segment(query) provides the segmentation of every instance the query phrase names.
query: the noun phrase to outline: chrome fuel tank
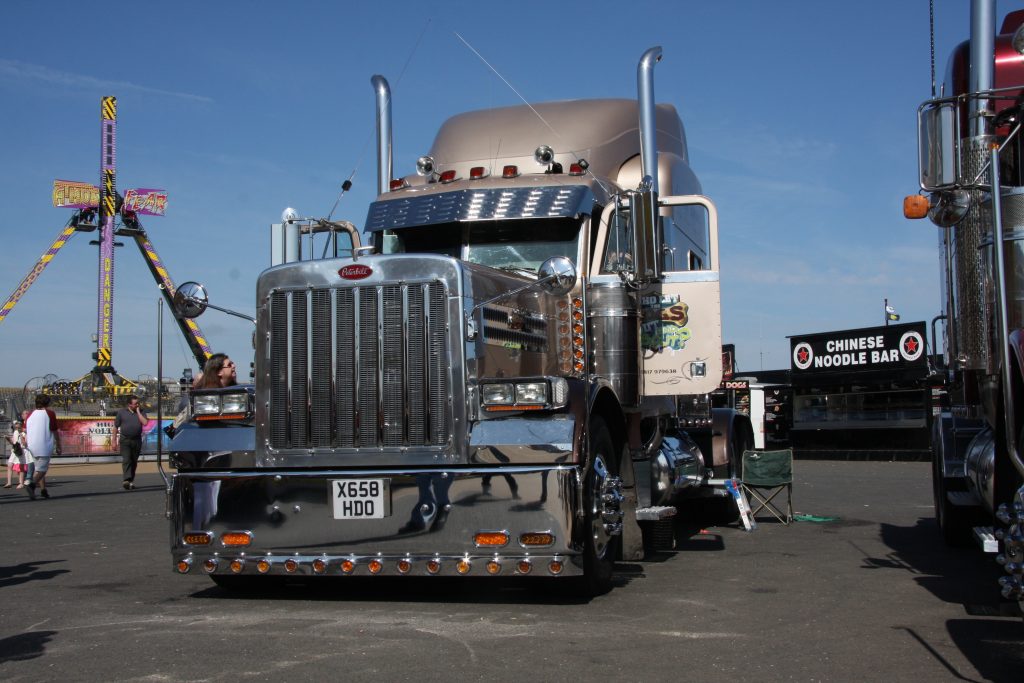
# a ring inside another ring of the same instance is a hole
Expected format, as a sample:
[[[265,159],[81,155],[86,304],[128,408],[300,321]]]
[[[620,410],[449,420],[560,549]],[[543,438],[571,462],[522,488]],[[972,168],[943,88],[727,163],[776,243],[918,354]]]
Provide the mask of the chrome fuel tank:
[[[593,284],[588,291],[588,317],[591,339],[591,366],[595,375],[607,378],[623,407],[638,407],[640,402],[639,361],[640,313],[635,294],[627,290],[623,282]]]

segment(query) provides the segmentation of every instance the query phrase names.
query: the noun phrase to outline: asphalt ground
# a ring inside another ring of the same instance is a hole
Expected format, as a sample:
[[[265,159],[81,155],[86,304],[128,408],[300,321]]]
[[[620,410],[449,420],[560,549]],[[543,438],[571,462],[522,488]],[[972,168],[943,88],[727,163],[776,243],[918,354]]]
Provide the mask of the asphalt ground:
[[[748,533],[737,523],[688,515],[676,525],[676,548],[641,563],[619,563],[613,592],[588,601],[564,597],[558,584],[524,580],[338,577],[245,597],[227,593],[202,576],[175,576],[170,561],[162,479],[154,473],[140,474],[136,491],[122,491],[117,465],[55,465],[51,473],[52,499],[29,501],[23,491],[0,489],[0,674],[3,681],[79,680],[144,681],[329,680],[420,681],[448,680],[777,681],[1024,681],[1024,625],[1016,605],[1000,599],[996,582],[1001,571],[992,558],[972,548],[950,549],[940,543],[932,516],[929,464],[914,462],[797,461],[794,499],[795,510],[821,520],[784,526],[761,518],[758,530]]]

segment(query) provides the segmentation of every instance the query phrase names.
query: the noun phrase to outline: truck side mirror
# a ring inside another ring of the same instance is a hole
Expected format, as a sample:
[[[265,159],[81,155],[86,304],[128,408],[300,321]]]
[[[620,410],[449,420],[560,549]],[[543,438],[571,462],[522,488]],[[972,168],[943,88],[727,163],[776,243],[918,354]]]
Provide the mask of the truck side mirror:
[[[953,102],[933,102],[924,104],[918,111],[919,165],[920,187],[928,192],[954,188],[957,184],[959,173],[957,143],[959,138],[957,110]]]
[[[204,285],[190,281],[181,284],[175,291],[172,301],[175,310],[180,317],[190,319],[198,317],[206,310],[208,303],[208,296]]]
[[[630,200],[631,222],[633,230],[633,253],[636,283],[645,283],[658,280],[661,275],[661,255],[658,247],[659,233],[658,194],[654,191],[647,188],[631,194]]]
[[[542,263],[538,270],[538,285],[551,295],[556,296],[562,296],[568,293],[575,287],[577,279],[577,272],[574,265],[570,259],[564,256],[556,256],[548,259]]]

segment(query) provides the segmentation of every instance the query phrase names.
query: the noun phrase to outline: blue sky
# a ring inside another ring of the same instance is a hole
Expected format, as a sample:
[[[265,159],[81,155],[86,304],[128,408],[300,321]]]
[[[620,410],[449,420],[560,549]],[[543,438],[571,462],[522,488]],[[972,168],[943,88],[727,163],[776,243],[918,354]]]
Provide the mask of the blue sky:
[[[0,228],[0,295],[6,300],[71,215],[49,203],[54,178],[99,182],[99,98],[118,96],[118,187],[163,187],[169,194],[167,215],[144,220],[144,227],[175,281],[200,280],[220,305],[253,312],[256,276],[269,262],[269,227],[289,205],[304,215],[324,216],[332,209],[342,181],[355,172],[353,187],[334,214],[362,225],[376,188],[372,74],[385,74],[393,87],[396,172],[410,173],[444,119],[460,111],[520,103],[517,97],[454,35],[458,32],[530,101],[595,97],[634,97],[636,62],[647,47],[661,44],[665,55],[656,70],[656,97],[677,107],[687,129],[692,166],[720,210],[724,340],[736,343],[741,371],[789,367],[788,335],[882,324],[882,301],[887,297],[905,321],[930,320],[939,312],[937,229],[926,221],[908,222],[901,215],[902,196],[917,190],[915,110],[930,94],[928,0],[652,2],[631,6],[599,0],[584,2],[195,2],[7,2],[0,32],[1,195],[6,209]],[[96,321],[97,256],[93,234],[76,234],[0,327],[0,385],[17,386],[48,372],[71,380],[90,370]],[[129,378],[156,373],[157,290],[133,244],[116,251],[113,364]],[[211,311],[198,320],[213,347],[244,360],[251,359],[251,324]],[[949,51],[968,34],[969,0],[936,2],[936,63],[941,78]],[[165,375],[176,376],[192,359],[168,315],[165,326]],[[1022,2],[998,4],[998,21]]]

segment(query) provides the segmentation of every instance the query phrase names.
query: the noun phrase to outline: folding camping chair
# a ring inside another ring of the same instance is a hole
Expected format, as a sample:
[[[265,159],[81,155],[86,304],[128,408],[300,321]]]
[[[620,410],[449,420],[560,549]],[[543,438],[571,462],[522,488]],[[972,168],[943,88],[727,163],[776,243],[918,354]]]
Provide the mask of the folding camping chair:
[[[792,496],[793,469],[792,465],[793,457],[792,448],[783,450],[761,451],[746,450],[742,456],[742,473],[740,478],[742,488],[749,498],[752,513],[754,517],[762,510],[766,510],[787,526],[793,519]],[[784,489],[788,494],[784,513],[781,502],[774,502],[775,497]]]

